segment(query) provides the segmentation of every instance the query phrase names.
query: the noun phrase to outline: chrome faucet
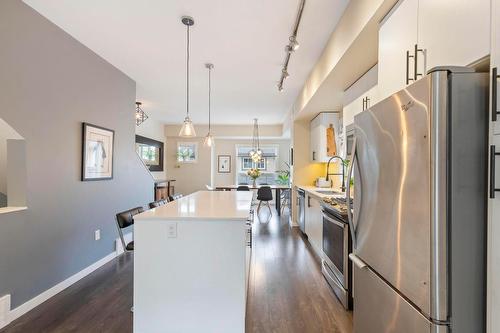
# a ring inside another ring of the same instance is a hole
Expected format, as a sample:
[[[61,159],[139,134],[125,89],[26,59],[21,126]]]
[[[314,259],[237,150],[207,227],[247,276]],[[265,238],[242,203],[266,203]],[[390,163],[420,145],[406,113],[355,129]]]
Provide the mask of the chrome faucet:
[[[335,155],[328,160],[326,172],[326,181],[329,181],[329,176],[332,175],[337,175],[342,176],[342,183],[341,188],[342,192],[345,192],[346,188],[345,183],[345,165],[344,167],[345,160],[341,157],[337,155]],[[330,162],[335,158],[339,159],[341,161],[342,173],[329,173]]]

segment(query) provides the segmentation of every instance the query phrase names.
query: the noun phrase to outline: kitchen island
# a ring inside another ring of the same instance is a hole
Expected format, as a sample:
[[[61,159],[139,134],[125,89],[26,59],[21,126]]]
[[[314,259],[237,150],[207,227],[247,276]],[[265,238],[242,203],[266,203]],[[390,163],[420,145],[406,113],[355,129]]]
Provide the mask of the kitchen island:
[[[252,192],[201,191],[135,216],[134,237],[135,244],[134,263],[134,332],[139,333],[145,332],[150,333],[158,332],[193,333],[203,332],[232,333],[245,331],[246,292],[248,279],[250,248],[248,244],[247,220],[250,214],[252,199]]]

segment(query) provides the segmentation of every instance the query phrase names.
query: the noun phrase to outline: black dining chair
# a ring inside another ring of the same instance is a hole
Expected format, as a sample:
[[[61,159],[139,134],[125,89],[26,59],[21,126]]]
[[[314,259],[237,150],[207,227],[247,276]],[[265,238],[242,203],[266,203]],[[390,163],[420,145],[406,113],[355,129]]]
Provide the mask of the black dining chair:
[[[237,191],[250,191],[250,190],[249,186],[245,185],[240,185],[237,187]]]
[[[270,206],[269,201],[272,201],[273,199],[272,191],[270,187],[268,186],[263,186],[258,189],[257,194],[257,199],[259,202],[257,209],[257,213],[259,213],[261,206],[262,202],[265,202],[267,205],[271,215],[272,215],[272,210]]]
[[[126,244],[123,233],[123,229],[133,225],[134,223],[134,216],[144,211],[143,207],[135,207],[137,208],[130,209],[116,214],[116,221],[120,238],[122,243],[123,248],[125,252],[130,252],[134,250],[134,242],[133,240],[127,244]]]

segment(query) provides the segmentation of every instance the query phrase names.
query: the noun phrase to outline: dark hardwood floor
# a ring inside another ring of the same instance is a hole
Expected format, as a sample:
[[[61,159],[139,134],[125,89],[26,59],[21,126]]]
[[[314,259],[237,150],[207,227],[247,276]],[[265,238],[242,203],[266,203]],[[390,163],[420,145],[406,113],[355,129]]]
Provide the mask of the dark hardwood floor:
[[[260,219],[256,219],[254,226],[254,245],[252,255],[252,264],[247,307],[246,328],[246,333],[309,333],[329,332],[334,333],[350,333],[352,329],[352,312],[346,312],[329,287],[322,275],[319,261],[315,258],[313,251],[308,242],[303,240],[300,231],[296,228],[290,229],[288,225],[288,214],[282,216],[280,221],[275,213],[269,222],[265,223],[267,211],[262,208]]]
[[[267,223],[268,213],[265,208],[261,211],[260,222],[257,218],[254,224],[254,242],[247,312],[246,331],[262,333],[308,333],[332,332],[347,333],[352,332],[352,314],[345,311],[321,275],[320,267],[308,243],[302,239],[299,231],[290,229],[287,223],[288,215],[284,214],[280,221],[275,211]],[[132,303],[133,255],[124,255],[109,263],[7,326],[0,333],[73,332],[132,332],[132,314],[130,310]]]

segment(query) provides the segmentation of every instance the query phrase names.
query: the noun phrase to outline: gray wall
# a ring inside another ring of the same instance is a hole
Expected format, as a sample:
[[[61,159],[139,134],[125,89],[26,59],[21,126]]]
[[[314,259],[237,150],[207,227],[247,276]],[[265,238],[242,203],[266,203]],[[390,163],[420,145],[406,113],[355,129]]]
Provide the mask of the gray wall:
[[[0,9],[0,116],[26,139],[27,211],[5,214],[0,214],[0,295],[11,294],[14,308],[112,252],[117,233],[114,221],[114,213],[152,201],[152,179],[140,162],[134,150],[134,118],[135,84],[132,80],[34,11],[19,0],[0,0]],[[81,125],[83,121],[92,123],[115,130],[114,180],[106,181],[80,182],[81,154]],[[94,241],[94,230],[101,229],[101,241]]]

